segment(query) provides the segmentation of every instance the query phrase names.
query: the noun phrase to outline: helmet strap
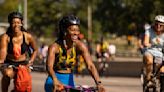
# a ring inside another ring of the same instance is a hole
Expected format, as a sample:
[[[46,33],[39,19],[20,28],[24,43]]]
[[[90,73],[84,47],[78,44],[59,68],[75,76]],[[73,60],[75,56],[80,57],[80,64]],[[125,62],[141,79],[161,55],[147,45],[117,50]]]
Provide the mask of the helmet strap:
[[[63,43],[65,48],[67,49],[68,48],[66,44],[66,40],[64,38]]]
[[[64,33],[65,37],[67,34],[65,31]]]

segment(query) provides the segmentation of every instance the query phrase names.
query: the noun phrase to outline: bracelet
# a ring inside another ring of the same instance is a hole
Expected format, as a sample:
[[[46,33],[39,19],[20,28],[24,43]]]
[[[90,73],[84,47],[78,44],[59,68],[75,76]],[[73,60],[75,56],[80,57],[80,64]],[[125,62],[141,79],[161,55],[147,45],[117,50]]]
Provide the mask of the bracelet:
[[[97,86],[98,85],[101,84],[101,81],[96,81]]]
[[[29,64],[33,64],[33,62],[31,61],[29,61]]]

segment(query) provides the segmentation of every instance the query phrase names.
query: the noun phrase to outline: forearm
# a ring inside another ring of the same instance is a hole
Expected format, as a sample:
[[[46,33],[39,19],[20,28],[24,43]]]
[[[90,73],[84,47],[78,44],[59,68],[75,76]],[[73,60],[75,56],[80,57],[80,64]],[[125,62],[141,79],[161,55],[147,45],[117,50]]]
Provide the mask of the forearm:
[[[100,78],[96,68],[94,64],[92,64],[88,66],[88,69],[90,73],[94,79],[94,80],[97,86],[101,81],[100,80]]]
[[[4,62],[6,58],[6,53],[2,51],[0,51],[0,63],[4,63]]]
[[[50,77],[51,77],[53,81],[57,81],[57,78],[53,69],[54,68],[48,67],[48,73]]]
[[[144,41],[143,42],[145,47],[151,47],[150,37],[149,36],[145,34]]]
[[[29,63],[33,63],[35,59],[37,54],[37,50],[33,52],[30,58]]]
[[[4,60],[0,60],[0,64],[3,64],[4,62]]]
[[[76,47],[79,48],[79,49],[82,53],[82,55],[86,64],[88,69],[96,84],[100,81],[100,79],[96,68],[93,62],[92,63],[92,58],[88,50],[88,49],[85,44],[79,42],[78,46]]]

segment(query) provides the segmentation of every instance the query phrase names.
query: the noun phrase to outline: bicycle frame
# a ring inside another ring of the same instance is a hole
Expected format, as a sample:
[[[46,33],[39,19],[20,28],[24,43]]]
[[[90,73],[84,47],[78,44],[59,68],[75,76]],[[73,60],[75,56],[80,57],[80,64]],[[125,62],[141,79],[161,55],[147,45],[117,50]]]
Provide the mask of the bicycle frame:
[[[98,66],[98,72],[100,75],[101,76],[107,76],[106,72],[107,72],[109,67],[107,59],[107,56],[106,58],[103,54],[100,59],[102,60],[99,62],[97,63],[99,63]]]
[[[160,63],[160,65],[157,69],[157,71],[155,71],[153,75],[155,75],[153,77],[157,76],[157,74],[161,71],[159,70],[163,67],[161,66],[164,66],[164,62],[163,60],[161,65]]]
[[[74,88],[69,86],[64,86],[65,90],[65,91],[62,92],[97,92],[97,87],[90,87],[78,86]]]

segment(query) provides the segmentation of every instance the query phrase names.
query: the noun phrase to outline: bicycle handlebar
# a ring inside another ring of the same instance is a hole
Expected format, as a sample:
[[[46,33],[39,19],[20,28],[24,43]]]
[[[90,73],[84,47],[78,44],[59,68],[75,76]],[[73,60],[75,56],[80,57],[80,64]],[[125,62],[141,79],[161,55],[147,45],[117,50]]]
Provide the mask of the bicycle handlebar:
[[[159,48],[163,49],[164,47],[164,46],[158,45],[153,45],[150,47],[145,47],[145,49],[148,49]]]
[[[2,70],[8,67],[11,67],[16,69],[18,66],[16,65],[5,63],[0,63],[0,70]],[[34,68],[31,66],[28,67],[32,70]]]
[[[9,64],[4,63],[0,63],[0,70],[4,70],[2,69],[9,67]]]
[[[163,48],[164,46],[160,45],[153,45],[150,47],[157,48]]]

